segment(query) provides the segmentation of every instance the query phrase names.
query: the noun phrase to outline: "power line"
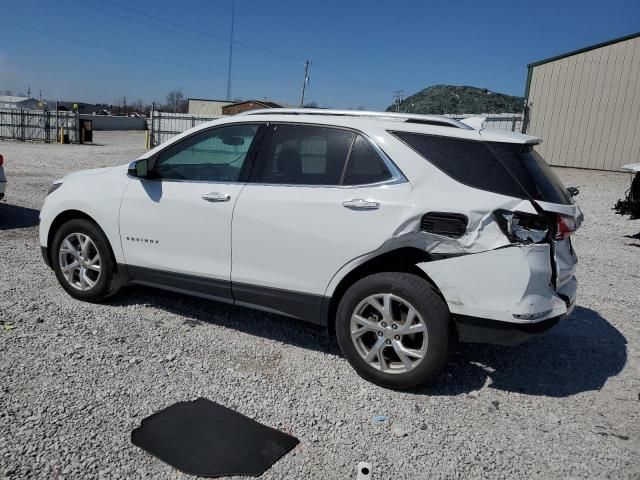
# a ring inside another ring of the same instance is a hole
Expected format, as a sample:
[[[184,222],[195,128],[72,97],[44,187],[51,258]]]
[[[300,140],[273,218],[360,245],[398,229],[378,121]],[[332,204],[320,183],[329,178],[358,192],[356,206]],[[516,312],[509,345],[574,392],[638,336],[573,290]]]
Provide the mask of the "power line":
[[[174,26],[186,32],[190,32],[205,36],[222,42],[229,43],[249,49],[266,53],[299,63],[301,59],[286,53],[237,41],[231,38],[231,40],[224,37],[183,25],[173,21],[153,15],[147,13],[111,0],[103,0],[104,2],[135,14],[149,18],[159,22]],[[334,71],[323,64],[314,63],[314,66],[323,68],[328,73],[336,77],[341,78],[355,84],[359,84],[378,91],[390,92],[390,88],[374,84],[353,78],[340,72]],[[119,14],[115,14],[121,17],[129,18],[131,20],[137,20]],[[235,9],[235,1],[232,8]]]
[[[325,64],[314,63],[314,66],[322,68],[324,66],[327,73],[337,78],[341,78],[350,82],[353,84],[357,84],[373,89],[389,93],[388,92],[392,90],[390,88],[356,79],[340,72],[331,70],[326,68]]]
[[[183,30],[192,32],[227,43],[230,43],[229,39],[223,36],[200,30],[166,19],[152,15],[147,13],[111,0],[103,0],[104,2],[130,12],[142,16],[153,19],[153,20],[174,26]],[[267,53],[285,58],[299,63],[300,59],[287,54],[266,48],[253,45],[238,41],[234,41],[235,45],[250,49]]]
[[[0,23],[33,32],[70,42],[74,44],[102,50],[118,54],[125,55],[153,62],[185,68],[206,71],[217,75],[226,76],[225,72],[222,72],[206,68],[174,62],[158,58],[146,56],[134,53],[100,45],[85,41],[78,38],[73,38],[54,33],[49,32],[3,20],[0,20]]]
[[[126,20],[130,22],[139,23],[149,26],[155,29],[159,29],[168,32],[181,35],[185,35],[201,42],[202,36],[188,32],[160,26],[156,23],[125,15],[104,8],[85,1],[80,0],[80,4],[85,7],[90,9]]]

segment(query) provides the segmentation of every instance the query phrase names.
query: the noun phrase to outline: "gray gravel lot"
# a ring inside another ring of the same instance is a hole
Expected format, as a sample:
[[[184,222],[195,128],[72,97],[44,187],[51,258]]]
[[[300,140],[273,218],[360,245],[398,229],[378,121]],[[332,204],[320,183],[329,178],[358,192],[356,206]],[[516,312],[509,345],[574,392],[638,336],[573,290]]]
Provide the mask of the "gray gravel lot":
[[[624,237],[640,232],[640,222],[617,217],[609,208],[628,186],[628,175],[567,169],[556,170],[568,185],[578,185],[586,222],[573,241],[579,256],[579,306],[571,317],[540,339],[514,348],[477,345],[461,345],[436,385],[407,393],[384,390],[360,379],[339,353],[334,341],[324,337],[321,329],[281,317],[145,288],[129,288],[104,305],[83,304],[66,295],[40,257],[36,216],[51,181],[73,170],[126,163],[144,151],[141,133],[95,132],[97,145],[49,145],[0,142],[10,186],[0,208],[0,478],[182,478],[186,477],[130,444],[130,433],[144,417],[177,401],[204,396],[275,428],[290,430],[303,443],[277,463],[261,478],[355,478],[355,465],[362,460],[371,461],[375,479],[500,478],[640,478],[640,241]],[[373,415],[389,415],[389,421],[374,425]]]

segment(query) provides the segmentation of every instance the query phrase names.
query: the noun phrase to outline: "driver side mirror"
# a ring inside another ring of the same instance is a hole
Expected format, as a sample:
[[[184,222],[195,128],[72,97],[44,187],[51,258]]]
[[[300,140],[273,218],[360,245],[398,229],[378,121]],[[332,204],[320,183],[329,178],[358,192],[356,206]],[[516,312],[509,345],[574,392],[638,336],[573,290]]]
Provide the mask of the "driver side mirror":
[[[147,178],[149,173],[148,166],[148,159],[141,159],[130,164],[128,171],[128,175],[139,178]]]

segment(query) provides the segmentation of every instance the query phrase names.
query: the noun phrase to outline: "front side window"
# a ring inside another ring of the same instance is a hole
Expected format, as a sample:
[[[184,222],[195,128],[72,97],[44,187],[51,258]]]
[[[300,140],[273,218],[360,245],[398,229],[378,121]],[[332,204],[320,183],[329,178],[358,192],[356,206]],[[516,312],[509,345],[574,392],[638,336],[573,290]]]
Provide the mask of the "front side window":
[[[238,181],[249,150],[259,126],[242,124],[225,126],[205,131],[188,138],[174,145],[161,153],[156,161],[153,171],[154,176],[159,179],[223,182],[234,182]]]
[[[280,124],[275,126],[273,134],[264,162],[260,182],[271,184],[310,185],[339,185],[354,137],[354,133],[341,129],[313,126]]]

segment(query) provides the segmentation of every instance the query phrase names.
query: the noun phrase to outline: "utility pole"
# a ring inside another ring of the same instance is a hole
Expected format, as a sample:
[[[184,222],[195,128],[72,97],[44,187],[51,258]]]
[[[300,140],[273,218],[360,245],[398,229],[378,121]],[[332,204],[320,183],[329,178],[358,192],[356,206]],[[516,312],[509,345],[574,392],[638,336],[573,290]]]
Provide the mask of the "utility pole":
[[[394,102],[396,105],[396,112],[400,112],[400,104],[404,98],[404,90],[396,90],[393,94],[393,98]]]
[[[304,100],[306,87],[309,82],[309,76],[308,72],[310,63],[310,61],[306,59],[305,64],[304,79],[303,84],[300,105],[301,109],[304,105]]]
[[[31,90],[30,83],[28,86],[27,97],[30,98],[31,98]]]
[[[123,113],[126,114],[126,101],[127,97],[125,95],[123,98]]]
[[[234,0],[232,4],[231,29],[229,51],[228,76],[226,96],[226,100],[230,102],[231,96],[231,83],[232,61],[233,52],[234,32],[235,6],[235,0]]]
[[[396,112],[400,112],[400,105],[403,100],[403,94],[404,94],[403,90],[397,90],[395,91],[394,92],[394,102],[396,106]]]
[[[39,91],[39,100],[42,101],[42,92],[41,94],[42,90],[41,89],[37,90]]]

